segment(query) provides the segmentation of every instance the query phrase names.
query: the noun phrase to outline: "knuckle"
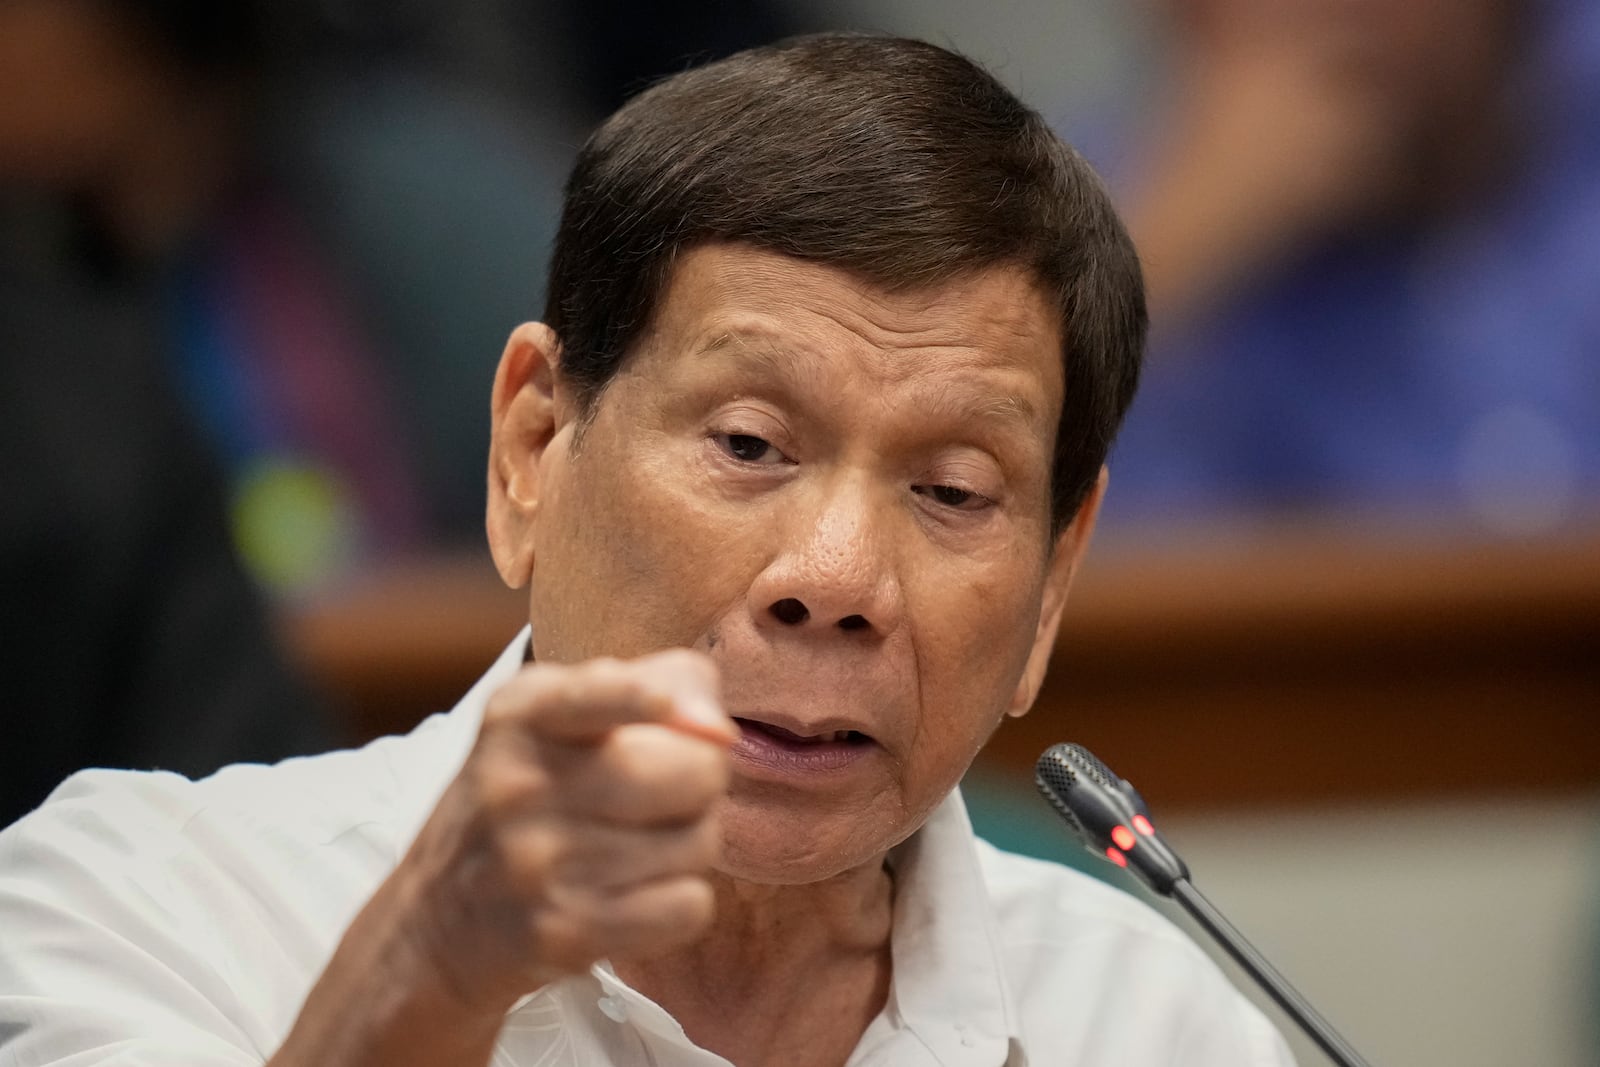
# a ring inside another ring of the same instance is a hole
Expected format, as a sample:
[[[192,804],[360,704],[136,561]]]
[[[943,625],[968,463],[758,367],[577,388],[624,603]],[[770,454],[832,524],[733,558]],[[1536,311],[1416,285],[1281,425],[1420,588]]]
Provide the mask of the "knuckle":
[[[617,784],[641,785],[649,782],[671,757],[670,738],[666,731],[655,725],[634,723],[621,726],[610,733],[598,755],[597,766],[603,774]]]
[[[550,869],[553,882],[568,889],[592,889],[604,885],[635,858],[616,844],[613,833],[607,828],[589,825],[581,831],[566,834],[550,855]]]
[[[571,686],[575,669],[561,664],[531,664],[523,667],[508,681],[492,692],[485,704],[482,732],[508,728],[520,728],[565,699]]]
[[[600,884],[602,874],[610,867],[602,857],[589,850],[563,846],[551,855],[547,869],[548,880],[552,883],[567,886],[591,886]]]
[[[502,835],[498,841],[498,862],[513,890],[523,898],[536,897],[547,892],[558,878],[570,855],[570,844],[563,836],[544,826],[535,826],[515,835]]]
[[[627,663],[615,657],[603,656],[586,661],[571,669],[569,683],[575,686],[602,686],[608,688],[626,688],[632,681],[632,673]]]
[[[673,780],[685,802],[699,808],[709,805],[726,791],[729,783],[730,771],[726,754],[710,745],[686,739],[678,758]]]
[[[580,674],[574,677],[574,699],[622,708],[643,706],[658,696],[647,674],[640,671],[637,663],[609,657],[590,661],[579,668]]]
[[[701,741],[654,725],[616,731],[606,755],[607,778],[620,788],[606,789],[601,795],[602,803],[617,809],[659,810],[664,814],[686,815],[699,812],[724,792],[728,781],[727,755]]]
[[[481,731],[486,732],[505,724],[509,720],[518,720],[525,714],[528,704],[527,683],[524,675],[520,674],[493,691],[485,704]]]
[[[499,752],[491,752],[474,761],[477,791],[481,810],[491,819],[497,821],[507,820],[539,810],[548,803],[552,790],[548,774],[536,764]]]
[[[492,693],[485,707],[484,727],[537,725],[541,719],[560,714],[564,709],[594,701],[596,696],[622,684],[620,672],[621,662],[611,658],[600,658],[577,664],[538,664],[524,667],[516,677]]]
[[[595,933],[592,908],[582,906],[578,901],[572,901],[562,908],[542,910],[533,916],[530,923],[533,954],[544,966],[563,972],[577,972],[605,954]]]

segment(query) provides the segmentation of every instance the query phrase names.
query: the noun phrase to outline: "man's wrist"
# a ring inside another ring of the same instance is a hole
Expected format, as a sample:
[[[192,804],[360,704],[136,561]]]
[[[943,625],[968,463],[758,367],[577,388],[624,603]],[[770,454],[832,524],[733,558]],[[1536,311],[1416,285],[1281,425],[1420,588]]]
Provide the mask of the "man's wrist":
[[[398,917],[404,914],[396,899],[404,890],[391,879],[371,900],[348,929],[331,961],[308,995],[292,1031],[268,1067],[403,1067],[441,1064],[466,1065],[487,1064],[513,998],[474,1005],[453,989],[417,938],[404,929]]]

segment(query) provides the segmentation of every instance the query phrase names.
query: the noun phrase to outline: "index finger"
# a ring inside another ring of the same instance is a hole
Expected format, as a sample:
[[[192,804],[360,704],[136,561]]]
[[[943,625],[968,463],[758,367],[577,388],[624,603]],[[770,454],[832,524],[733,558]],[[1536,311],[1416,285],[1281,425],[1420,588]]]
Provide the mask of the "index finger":
[[[628,661],[601,659],[575,665],[534,665],[527,667],[492,696],[485,717],[513,719],[544,737],[570,742],[597,741],[617,726],[639,723],[656,723],[726,747],[738,738],[738,729],[721,708],[715,667],[701,655],[677,650]]]

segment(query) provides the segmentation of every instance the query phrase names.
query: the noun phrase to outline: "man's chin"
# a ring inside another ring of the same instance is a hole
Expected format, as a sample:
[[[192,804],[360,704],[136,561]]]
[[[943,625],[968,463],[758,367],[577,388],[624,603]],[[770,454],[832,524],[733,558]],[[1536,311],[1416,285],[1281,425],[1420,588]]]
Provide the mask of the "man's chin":
[[[761,885],[805,885],[824,881],[864,866],[879,864],[895,840],[882,834],[882,824],[865,810],[849,817],[799,812],[774,811],[764,805],[744,808],[733,800],[720,816],[724,849],[716,870],[730,879]],[[867,826],[879,831],[868,837],[860,832]]]

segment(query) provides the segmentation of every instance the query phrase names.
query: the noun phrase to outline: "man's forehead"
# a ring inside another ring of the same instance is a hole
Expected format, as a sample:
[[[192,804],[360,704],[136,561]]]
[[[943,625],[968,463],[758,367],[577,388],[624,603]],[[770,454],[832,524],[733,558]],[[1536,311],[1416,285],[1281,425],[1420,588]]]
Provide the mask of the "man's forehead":
[[[1033,313],[1016,315],[1019,326],[1026,317],[1029,329],[1055,331],[1058,327],[1053,298],[1034,270],[1018,262],[974,263],[971,268],[926,279],[881,280],[846,265],[793,256],[744,241],[701,242],[682,250],[666,273],[660,292],[660,305],[701,295],[738,297],[748,295],[780,297],[815,288],[825,288],[833,298],[874,307],[890,308],[930,324],[949,319],[952,311],[999,295],[1007,308]]]
[[[1011,266],[985,267],[922,286],[887,288],[840,268],[741,245],[699,246],[682,256],[664,283],[648,339],[667,343],[676,353],[710,357],[729,355],[772,364],[828,352],[807,350],[856,340],[889,353],[899,349],[966,354],[968,366],[991,365],[997,370],[1026,368],[1043,372],[1047,395],[1058,391],[1060,372],[1060,325],[1053,304],[1028,270]],[[916,373],[922,361],[908,360],[889,363],[885,369]]]
[[[726,315],[676,355],[679,359],[715,368],[719,366],[773,380],[790,380],[825,390],[828,385],[828,357],[765,319]],[[904,360],[893,379],[902,381],[920,378],[932,389],[924,397],[938,405],[945,393],[951,406],[959,406],[976,418],[997,419],[1031,425],[1053,424],[1054,412],[1044,410],[1051,398],[1036,388],[1029,389],[1031,375],[1019,368],[997,369],[985,376],[963,373],[945,364],[931,365],[913,358]]]

